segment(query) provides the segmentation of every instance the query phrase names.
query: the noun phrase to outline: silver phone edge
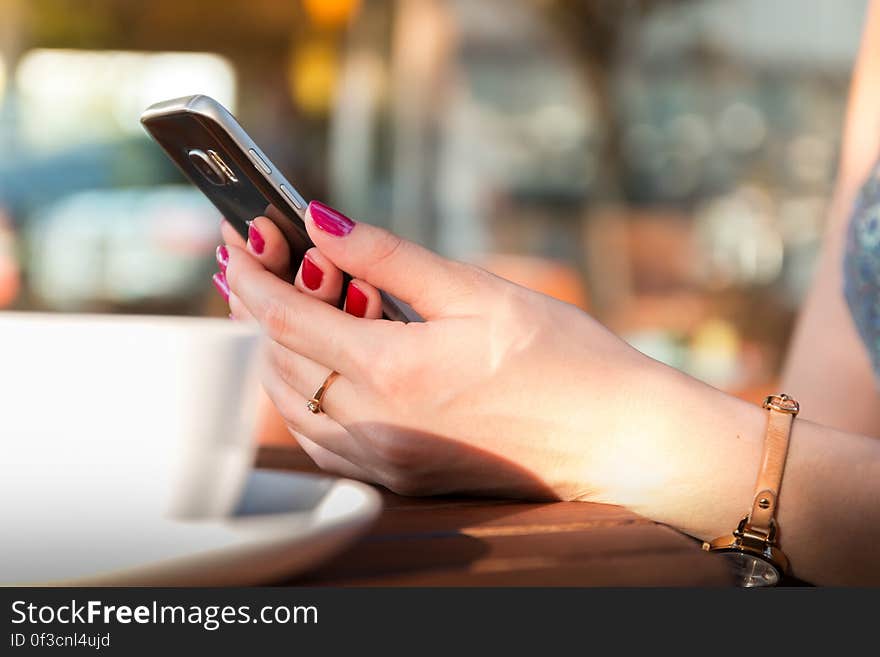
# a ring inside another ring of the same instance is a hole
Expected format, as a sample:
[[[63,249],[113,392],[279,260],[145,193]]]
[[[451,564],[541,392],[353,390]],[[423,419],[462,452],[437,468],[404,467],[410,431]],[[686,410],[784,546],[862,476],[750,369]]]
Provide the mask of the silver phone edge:
[[[187,113],[200,115],[220,125],[244,155],[251,150],[270,168],[271,173],[267,174],[252,161],[255,170],[265,179],[269,181],[283,198],[287,196],[281,188],[282,186],[292,194],[296,202],[289,203],[300,219],[304,219],[308,204],[298,191],[281,173],[250,137],[234,116],[220,103],[211,97],[200,94],[162,101],[151,106],[141,114],[140,121],[145,124],[154,118],[175,113]]]

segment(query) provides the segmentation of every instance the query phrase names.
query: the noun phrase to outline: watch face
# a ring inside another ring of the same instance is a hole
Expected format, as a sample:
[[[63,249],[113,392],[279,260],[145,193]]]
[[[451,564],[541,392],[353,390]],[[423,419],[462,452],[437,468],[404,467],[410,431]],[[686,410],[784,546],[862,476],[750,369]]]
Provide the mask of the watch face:
[[[737,551],[728,551],[720,554],[730,562],[737,583],[742,587],[757,587],[774,586],[779,583],[781,574],[779,570],[770,562],[757,556]]]

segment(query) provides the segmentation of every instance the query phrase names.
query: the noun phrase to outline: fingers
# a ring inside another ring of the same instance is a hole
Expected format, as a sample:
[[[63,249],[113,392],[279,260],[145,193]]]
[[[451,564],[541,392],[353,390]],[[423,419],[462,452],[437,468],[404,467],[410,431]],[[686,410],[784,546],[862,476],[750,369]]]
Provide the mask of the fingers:
[[[385,344],[387,339],[380,332],[392,322],[364,322],[318,299],[310,297],[268,272],[246,252],[229,245],[229,261],[226,276],[230,289],[273,340],[293,351],[321,364],[330,369],[335,369],[351,380],[356,380],[375,356],[374,351]]]
[[[260,216],[249,222],[247,230],[247,241],[243,238],[232,224],[225,220],[221,223],[221,235],[227,245],[247,250],[267,269],[283,280],[291,281],[291,273],[290,252],[288,243],[280,230],[272,220],[264,216]],[[218,254],[218,262],[221,260]]]
[[[271,342],[266,346],[265,355],[267,366],[291,389],[296,392],[305,400],[310,399],[327,378],[331,371],[326,367],[287,349],[280,345]],[[352,410],[357,404],[357,399],[350,382],[338,375],[326,389],[321,405],[325,414],[343,425],[352,417]]]
[[[268,270],[283,280],[290,281],[292,277],[289,246],[280,229],[268,218],[264,216],[259,216],[249,223],[248,230],[247,250]]]
[[[408,303],[426,319],[464,307],[473,296],[472,292],[479,270],[445,259],[434,253],[385,230],[368,224],[355,222],[339,212],[321,203],[313,201],[306,212],[306,228],[315,245],[339,268],[357,278],[362,279]]]
[[[382,317],[382,305],[380,293],[376,288],[365,281],[358,279],[353,279],[347,286],[344,308],[345,312],[356,317],[371,319],[378,319]]]
[[[242,236],[230,222],[224,219],[221,223],[221,235],[223,240],[226,244],[236,246],[240,248],[245,248],[246,241]]]
[[[220,245],[216,248],[215,255],[219,272],[213,275],[212,282],[217,291],[229,305],[230,319],[246,321],[254,321],[254,319],[240,301],[231,292],[225,276],[229,257],[228,244],[241,249],[248,249],[248,243],[230,222],[224,219],[221,223],[221,235],[225,243]]]
[[[246,242],[231,223],[225,220],[221,222],[221,233],[225,243],[246,250],[268,270],[283,280],[290,280],[290,253],[288,243],[275,223],[266,217],[262,216],[254,219],[247,227],[248,238]],[[214,286],[229,304],[231,317],[241,320],[255,320],[244,305],[230,291],[225,276],[229,256],[227,244],[222,244],[216,249],[216,257],[220,273],[214,276]],[[334,304],[339,300],[342,274],[322,256],[317,256],[325,263],[324,268],[332,272],[317,292],[302,286],[304,291]],[[332,290],[335,284],[336,288],[335,294]]]
[[[218,245],[215,251],[215,257],[219,271],[212,278],[212,282],[216,290],[230,306],[230,319],[247,319],[241,307],[238,315],[233,308],[233,297],[230,293],[228,282],[225,277],[229,256],[227,244],[233,245],[242,248],[246,248],[246,242],[231,224],[225,218],[220,225],[222,239],[226,243]]]
[[[343,273],[315,248],[311,248],[306,254],[294,280],[295,286],[304,293],[333,305],[338,305],[343,281]],[[382,318],[382,302],[379,290],[362,280],[353,280],[347,285],[343,308],[348,313],[358,318],[377,319]],[[217,247],[217,260],[220,273],[214,279],[215,287],[229,304],[231,316],[236,319],[254,319],[243,303],[229,289],[225,276],[229,255],[228,248],[224,245]]]
[[[236,319],[234,320],[256,322],[256,320],[250,313],[244,305],[235,294],[231,293],[230,294],[227,300],[230,311],[230,319]]]
[[[334,306],[338,305],[342,289],[343,277],[342,272],[317,249],[312,247],[305,255],[294,280],[295,286],[304,293],[317,298]]]
[[[228,248],[225,244],[221,244],[216,248],[215,255],[219,271],[213,275],[212,282],[216,290],[227,303],[229,307],[229,315],[230,319],[255,321],[254,319],[243,305],[230,290],[226,277],[229,255]],[[236,235],[242,246],[244,242],[240,237]],[[228,225],[225,221],[223,225]]]
[[[352,463],[364,461],[364,453],[344,427],[331,416],[327,414],[314,414],[307,408],[307,398],[287,383],[272,365],[265,369],[262,378],[263,386],[267,394],[291,430],[304,435],[325,449]],[[320,385],[320,380],[316,385]]]
[[[317,466],[323,470],[340,476],[373,483],[378,483],[367,471],[323,447],[299,432],[289,429],[292,435]]]
[[[343,281],[343,274],[332,262],[314,247],[306,253],[295,280],[296,287],[304,292],[333,305],[338,305]],[[377,289],[365,281],[357,279],[351,281],[347,284],[343,308],[347,313],[360,318],[377,319],[382,317],[382,305],[380,293]]]

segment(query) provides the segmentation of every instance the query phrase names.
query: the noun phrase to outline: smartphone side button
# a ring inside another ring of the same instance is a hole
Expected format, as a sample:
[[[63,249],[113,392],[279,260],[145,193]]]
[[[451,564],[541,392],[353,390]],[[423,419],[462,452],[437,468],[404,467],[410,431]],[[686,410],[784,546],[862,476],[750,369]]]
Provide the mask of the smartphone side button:
[[[281,191],[287,199],[291,201],[298,210],[302,210],[304,207],[303,202],[290,190],[284,185],[280,185],[279,187]]]
[[[249,149],[248,153],[253,161],[262,171],[268,175],[272,173],[271,169],[262,157],[253,149]]]

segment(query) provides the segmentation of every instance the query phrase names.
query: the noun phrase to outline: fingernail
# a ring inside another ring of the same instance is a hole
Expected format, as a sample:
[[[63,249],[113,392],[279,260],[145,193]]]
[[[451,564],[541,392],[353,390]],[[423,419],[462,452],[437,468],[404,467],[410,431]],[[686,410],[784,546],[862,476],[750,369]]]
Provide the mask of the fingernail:
[[[223,296],[224,300],[228,301],[230,292],[229,286],[224,273],[222,271],[213,275],[212,280],[213,283],[218,292]]]
[[[229,313],[228,316],[229,319],[234,321],[235,320],[236,320],[235,316],[231,313]]]
[[[221,272],[225,272],[227,268],[228,264],[229,256],[228,250],[225,245],[219,245],[216,250],[216,259]]]
[[[259,256],[263,253],[265,246],[265,240],[259,231],[253,223],[250,223],[248,229],[248,244],[253,251]]]
[[[323,276],[323,272],[311,259],[307,254],[303,259],[301,272],[303,284],[310,290],[317,290],[321,284]]]
[[[348,313],[357,317],[364,317],[367,309],[367,296],[353,283],[349,283],[347,291],[344,309]]]
[[[354,228],[355,222],[341,213],[318,201],[312,201],[309,205],[309,210],[313,221],[318,228],[327,233],[334,236],[341,237],[348,235]]]

